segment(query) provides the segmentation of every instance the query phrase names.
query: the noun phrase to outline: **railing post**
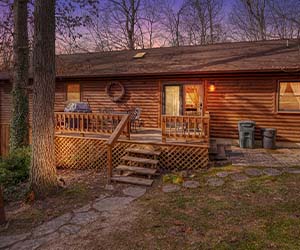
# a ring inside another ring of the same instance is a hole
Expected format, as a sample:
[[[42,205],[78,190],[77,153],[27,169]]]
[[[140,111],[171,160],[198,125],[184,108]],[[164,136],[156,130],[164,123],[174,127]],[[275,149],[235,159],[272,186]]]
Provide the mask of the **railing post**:
[[[109,144],[107,147],[107,181],[109,185],[111,183],[112,171],[112,148]]]
[[[161,124],[162,128],[162,142],[164,142],[165,144],[166,140],[166,121],[164,117],[165,116],[162,116],[162,120]]]
[[[131,122],[130,119],[129,119],[126,126],[126,135],[127,139],[131,140],[130,139],[131,126]]]
[[[6,221],[4,206],[4,201],[2,189],[1,184],[0,186],[0,225],[5,223]]]

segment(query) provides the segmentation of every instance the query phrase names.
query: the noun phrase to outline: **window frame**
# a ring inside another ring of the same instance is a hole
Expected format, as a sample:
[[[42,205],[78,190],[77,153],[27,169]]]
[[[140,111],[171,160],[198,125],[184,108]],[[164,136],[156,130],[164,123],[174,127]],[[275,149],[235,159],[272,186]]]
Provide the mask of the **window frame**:
[[[183,116],[185,111],[185,85],[200,85],[200,95],[203,98],[199,101],[202,103],[202,110],[203,114],[205,113],[206,103],[206,95],[207,97],[206,88],[206,80],[202,79],[197,79],[189,80],[191,79],[178,80],[176,79],[164,80],[160,82],[160,89],[161,95],[160,93],[161,103],[160,102],[161,110],[161,115],[165,115],[166,108],[165,105],[165,87],[168,86],[179,86],[180,88],[180,116]]]
[[[280,110],[280,83],[285,82],[293,83],[294,82],[299,82],[300,84],[300,79],[295,79],[291,80],[288,79],[284,80],[279,80],[277,81],[276,96],[276,113],[283,114],[300,114],[300,107],[299,110]]]
[[[65,84],[65,99],[66,103],[75,102],[73,101],[69,101],[68,98],[68,85],[74,84],[79,85],[79,96],[80,94],[79,102],[83,101],[82,100],[82,88],[80,83],[76,82],[69,82]]]

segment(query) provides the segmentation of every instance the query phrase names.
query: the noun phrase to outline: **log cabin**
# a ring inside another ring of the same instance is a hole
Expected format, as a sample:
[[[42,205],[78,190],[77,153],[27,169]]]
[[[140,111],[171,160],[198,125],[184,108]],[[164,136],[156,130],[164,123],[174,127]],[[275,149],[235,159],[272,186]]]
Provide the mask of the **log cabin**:
[[[91,168],[96,165],[103,165],[107,158],[101,160],[97,155],[100,151],[106,156],[105,144],[112,138],[100,139],[94,136],[96,130],[99,134],[118,135],[110,141],[113,145],[122,144],[122,146],[113,148],[113,154],[122,155],[131,144],[150,144],[168,153],[160,165],[167,168],[188,168],[208,166],[208,147],[211,139],[228,144],[236,144],[239,135],[237,123],[241,120],[252,120],[256,122],[255,137],[258,146],[261,139],[261,128],[277,128],[277,145],[287,147],[300,147],[300,40],[273,40],[269,41],[226,43],[202,46],[190,46],[148,49],[131,51],[118,51],[64,55],[57,55],[57,67],[55,105],[55,114],[57,134],[56,138],[58,165],[78,168],[83,166]],[[70,132],[82,132],[72,136],[66,136],[67,127],[62,128],[66,120],[64,109],[69,102],[87,102],[91,108],[93,117],[80,118],[83,122],[87,119],[100,121],[105,110],[113,110],[112,116],[116,116],[117,121],[121,123],[117,116],[138,107],[141,112],[139,121],[142,129],[131,135],[131,142],[115,131],[116,127],[109,131],[103,128],[84,126],[78,126]],[[8,152],[9,127],[11,106],[11,85],[8,74],[4,72],[0,74],[0,99],[1,155]],[[190,162],[176,157],[179,151],[187,152],[181,156],[186,159],[188,152],[194,152]],[[82,145],[82,153],[74,149],[74,145]],[[112,165],[120,163],[118,159]],[[197,166],[192,162],[200,162]]]

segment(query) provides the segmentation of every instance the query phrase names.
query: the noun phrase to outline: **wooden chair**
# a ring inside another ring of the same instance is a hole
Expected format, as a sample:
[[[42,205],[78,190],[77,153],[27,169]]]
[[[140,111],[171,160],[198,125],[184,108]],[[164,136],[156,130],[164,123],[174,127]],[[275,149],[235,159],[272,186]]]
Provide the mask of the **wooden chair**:
[[[135,108],[133,112],[131,114],[131,124],[130,122],[131,127],[131,131],[133,131],[137,132],[137,127],[140,128],[142,123],[142,121],[140,117],[141,115],[141,111],[142,109],[138,107],[136,108]]]

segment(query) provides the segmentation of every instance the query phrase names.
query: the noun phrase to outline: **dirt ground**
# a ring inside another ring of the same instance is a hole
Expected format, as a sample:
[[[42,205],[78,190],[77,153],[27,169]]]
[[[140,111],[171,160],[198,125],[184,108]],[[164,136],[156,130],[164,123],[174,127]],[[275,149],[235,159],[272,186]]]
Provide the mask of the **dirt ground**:
[[[114,190],[110,191],[105,189],[106,183],[105,173],[91,170],[58,170],[58,176],[64,180],[65,186],[59,193],[43,200],[39,200],[32,202],[28,201],[26,192],[27,188],[27,183],[24,183],[6,193],[6,200],[5,205],[6,215],[8,222],[5,226],[0,226],[0,234],[3,235],[17,234],[25,232],[32,228],[33,228],[45,221],[48,221],[67,212],[85,205],[89,202],[96,199],[104,194],[115,195],[120,194],[125,185],[115,185]]]
[[[229,249],[252,250],[264,249],[271,250],[295,250],[300,249],[300,174],[293,174],[282,171],[282,175],[274,176],[264,175],[253,177],[240,181],[234,180],[229,175],[223,178],[225,184],[221,186],[208,186],[208,179],[216,177],[217,173],[224,171],[239,172],[244,168],[226,167],[213,168],[206,172],[197,173],[193,180],[199,181],[200,185],[197,189],[189,189],[182,187],[180,191],[172,193],[162,193],[162,179],[157,180],[153,188],[149,189],[143,197],[133,202],[125,209],[117,212],[106,221],[110,226],[104,228],[102,219],[95,221],[84,228],[78,234],[65,237],[45,245],[40,249],[104,249],[121,250],[160,249],[164,250],[189,249],[206,250],[210,249],[225,250]],[[37,211],[24,220],[24,212],[9,212],[9,216],[12,220],[8,228],[4,231],[12,233],[20,225],[26,224],[28,229],[43,220],[76,206],[80,206],[90,199],[97,197],[102,191],[107,192],[96,173],[88,173],[82,175],[82,181],[73,186],[75,191],[68,190],[57,197],[31,205],[25,205],[32,207],[23,211]],[[114,192],[119,192],[124,186],[118,186]],[[31,223],[27,221],[36,221]]]

